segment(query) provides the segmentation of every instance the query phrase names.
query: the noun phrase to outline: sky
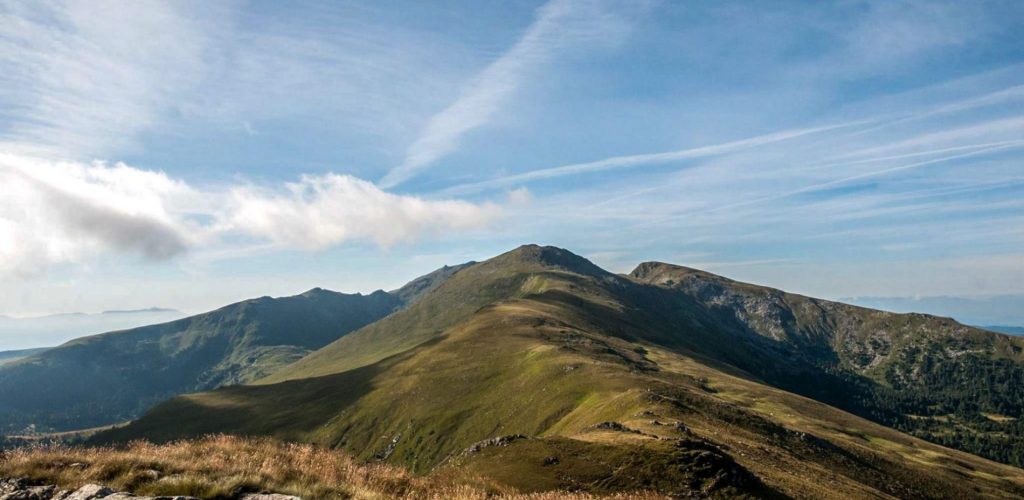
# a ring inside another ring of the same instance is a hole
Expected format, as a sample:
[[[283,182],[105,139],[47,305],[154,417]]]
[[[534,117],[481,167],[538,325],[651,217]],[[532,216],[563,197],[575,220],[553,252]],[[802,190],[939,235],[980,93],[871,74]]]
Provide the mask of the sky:
[[[1024,14],[1022,1],[814,1],[758,2],[608,0],[376,2],[0,1],[0,314],[12,316],[160,307],[196,313],[248,297],[292,295],[317,286],[350,293],[389,289],[443,265],[487,258],[527,242],[569,248],[614,272],[627,272],[641,261],[662,260],[823,298],[944,297],[1024,302]]]

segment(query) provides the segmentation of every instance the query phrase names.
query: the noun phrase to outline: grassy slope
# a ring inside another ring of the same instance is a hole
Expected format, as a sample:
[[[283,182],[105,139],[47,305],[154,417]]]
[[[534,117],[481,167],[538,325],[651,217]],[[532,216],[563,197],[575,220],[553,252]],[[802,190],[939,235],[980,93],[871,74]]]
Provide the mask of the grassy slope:
[[[463,270],[408,309],[353,333],[261,382],[266,385],[229,388],[181,397],[160,405],[138,422],[103,435],[102,440],[125,440],[137,437],[165,440],[223,431],[281,437],[343,448],[364,459],[381,459],[425,471],[480,475],[525,489],[541,487],[580,488],[598,492],[621,489],[656,488],[669,493],[695,489],[718,493],[779,493],[806,498],[885,496],[998,496],[1024,493],[1022,471],[920,441],[830,407],[756,382],[758,377],[706,356],[725,357],[734,365],[771,354],[777,345],[757,341],[716,314],[676,291],[609,274],[565,251],[527,247]],[[482,439],[513,434],[536,436],[468,453],[463,451]],[[594,427],[605,421],[616,421],[638,432]],[[798,362],[785,376],[814,368]]]
[[[1024,425],[1017,419],[1024,411],[1024,338],[998,334],[956,323],[953,319],[920,314],[896,314],[786,293],[775,289],[736,282],[696,270],[659,263],[645,263],[632,273],[634,279],[681,293],[707,311],[718,315],[717,329],[735,332],[776,352],[766,363],[753,359],[729,359],[733,363],[775,384],[929,439],[1016,465],[1024,465]],[[812,377],[778,370],[770,361],[785,359],[789,365],[802,364],[817,373]],[[725,352],[718,359],[736,354]]]
[[[401,468],[379,464],[364,464],[345,454],[306,445],[289,444],[267,439],[243,439],[226,436],[216,436],[205,439],[157,446],[136,441],[124,449],[45,447],[23,448],[0,457],[0,476],[25,478],[44,484],[54,484],[65,489],[75,489],[87,484],[103,484],[120,491],[129,491],[135,494],[168,498],[184,495],[212,499],[233,499],[248,493],[270,492],[300,496],[307,499],[383,499],[388,498],[566,500],[595,498],[590,495],[562,491],[525,496],[515,494],[505,487],[486,481],[460,481],[448,475],[416,476]],[[664,497],[648,493],[636,492],[616,497],[622,500],[654,500]]]
[[[239,302],[211,312],[171,322],[77,339],[0,368],[0,431],[15,430],[34,422],[41,429],[70,429],[96,426],[133,418],[153,404],[177,394],[214,388],[224,384],[242,383],[264,376],[353,330],[383,317],[399,305],[398,299],[381,291],[367,296],[349,295],[315,289],[301,295],[275,299],[267,297]]]

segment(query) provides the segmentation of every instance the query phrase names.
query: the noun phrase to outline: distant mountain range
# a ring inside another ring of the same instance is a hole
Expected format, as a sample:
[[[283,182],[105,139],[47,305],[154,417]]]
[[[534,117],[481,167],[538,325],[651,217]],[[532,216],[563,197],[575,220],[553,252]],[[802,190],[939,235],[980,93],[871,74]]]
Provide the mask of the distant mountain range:
[[[55,346],[72,339],[88,335],[158,323],[182,318],[187,314],[171,309],[149,308],[140,310],[108,311],[96,314],[78,313],[65,313],[42,316],[19,318],[0,316],[0,350],[15,350]]]
[[[1024,295],[998,295],[986,297],[956,297],[942,296],[920,297],[860,297],[839,299],[844,302],[871,308],[903,313],[918,312],[953,318],[962,323],[976,325],[1013,325],[1024,328]]]
[[[462,478],[485,478],[527,491],[557,488],[602,492],[651,489],[674,496],[696,491],[713,496],[836,498],[892,497],[959,498],[1024,495],[1023,471],[927,442],[939,443],[1010,464],[1024,464],[1024,339],[994,333],[925,314],[896,314],[801,296],[664,263],[642,263],[629,275],[611,274],[569,251],[551,247],[525,246],[489,260],[442,273],[410,303],[248,384],[171,398],[128,426],[98,434],[97,444],[142,439],[165,441],[216,433],[271,436],[344,449],[367,461],[379,460]]]
[[[987,330],[1011,335],[1015,335],[1024,336],[1024,327],[1016,326],[984,326],[980,328],[983,328]]]

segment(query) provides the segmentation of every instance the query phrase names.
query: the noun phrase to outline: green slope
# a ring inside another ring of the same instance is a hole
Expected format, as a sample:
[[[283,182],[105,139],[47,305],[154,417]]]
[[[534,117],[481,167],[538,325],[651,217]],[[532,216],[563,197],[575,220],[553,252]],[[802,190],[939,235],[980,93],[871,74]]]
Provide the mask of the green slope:
[[[350,295],[315,289],[300,295],[275,299],[266,297],[239,302],[214,311],[167,323],[81,338],[0,367],[0,430],[14,431],[35,423],[38,429],[60,430],[91,427],[127,420],[160,401],[177,394],[250,381],[261,377],[356,329],[387,315],[400,305],[399,299],[382,291],[367,295]]]
[[[566,251],[548,247],[527,246],[461,270],[406,309],[348,335],[253,385],[179,397],[159,405],[134,424],[100,435],[98,441],[122,441],[142,437],[162,441],[217,432],[273,436],[343,448],[366,459],[400,463],[421,472],[488,477],[523,489],[568,488],[602,492],[649,487],[669,494],[786,495],[811,498],[992,496],[1024,494],[1022,471],[921,441],[792,392],[821,397],[850,394],[858,409],[886,400],[869,396],[903,394],[873,371],[881,363],[864,362],[860,344],[880,336],[900,345],[914,345],[912,338],[948,338],[966,326],[880,313],[816,301],[673,266],[646,264],[631,276],[615,276]],[[963,336],[974,342],[1005,349],[1007,340],[966,329]],[[847,330],[845,313],[863,320]],[[931,330],[949,328],[945,337]]]

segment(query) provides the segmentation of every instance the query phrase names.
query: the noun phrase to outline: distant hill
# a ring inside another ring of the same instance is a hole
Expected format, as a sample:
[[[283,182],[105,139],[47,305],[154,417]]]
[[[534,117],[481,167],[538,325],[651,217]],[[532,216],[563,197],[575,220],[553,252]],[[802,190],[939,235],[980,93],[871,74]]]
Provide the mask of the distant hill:
[[[404,293],[377,292],[368,295],[339,293],[317,288],[293,297],[252,299],[175,321],[81,338],[0,366],[0,433],[18,430],[34,423],[39,430],[67,430],[100,426],[132,419],[152,405],[177,394],[254,381],[357,329],[380,319],[414,300],[418,295],[403,286]],[[415,290],[429,290],[451,276],[458,268],[448,268],[416,281]]]
[[[216,433],[265,435],[341,448],[365,460],[378,460],[459,477],[482,477],[528,491],[562,488],[602,493],[646,488],[673,495],[824,498],[968,498],[1024,495],[1024,471],[908,436],[900,430],[1006,462],[1021,464],[1024,438],[1018,419],[1024,409],[1024,341],[923,314],[895,314],[786,293],[671,264],[643,263],[627,276],[611,274],[567,250],[529,245],[464,268],[406,308],[347,335],[252,384],[181,396],[161,404],[128,426],[97,435],[96,443],[122,442],[138,438],[165,441]]]
[[[982,328],[990,331],[1002,333],[1012,335],[1024,336],[1024,327],[1018,326],[983,326]]]
[[[16,361],[44,351],[47,348],[36,348],[34,349],[27,349],[7,351],[0,351],[0,365],[2,365]]]
[[[104,311],[100,314],[108,315],[127,314],[158,313],[174,313],[181,314],[181,312],[173,309],[154,307],[149,308],[124,310],[110,310]]]
[[[75,338],[109,331],[120,330],[179,319],[187,315],[177,310],[158,308],[149,309],[118,311],[106,311],[98,314],[66,313],[43,316],[20,318],[0,316],[0,350],[13,350],[54,346]]]
[[[348,295],[316,289],[297,296],[274,299],[267,297],[240,302],[210,312],[171,322],[80,338],[0,368],[0,420],[9,430],[36,423],[37,428],[62,430],[97,426],[130,419],[153,404],[176,394],[253,380],[289,363],[353,330],[387,315],[400,305],[398,299],[384,292],[367,295]]]
[[[902,313],[914,312],[931,314],[944,317],[951,317],[965,324],[980,325],[1024,325],[1024,295],[997,295],[985,297],[961,297],[939,296],[913,297],[865,297],[845,298],[840,300],[853,304],[876,309]]]

